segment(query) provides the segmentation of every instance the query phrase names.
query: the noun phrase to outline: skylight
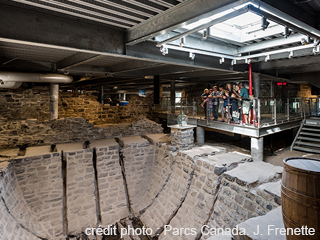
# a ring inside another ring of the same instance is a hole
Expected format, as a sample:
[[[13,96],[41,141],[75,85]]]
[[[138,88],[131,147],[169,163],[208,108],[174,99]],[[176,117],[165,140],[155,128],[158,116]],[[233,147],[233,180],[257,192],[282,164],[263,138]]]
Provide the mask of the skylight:
[[[261,22],[261,16],[251,12],[247,12],[241,15],[230,19],[224,22],[215,25],[210,28],[210,35],[217,38],[230,40],[236,42],[242,43],[265,37],[271,36],[277,34],[283,33],[284,27],[270,20],[267,20],[271,23],[268,28],[262,31]],[[212,17],[209,17],[188,25],[183,28],[187,29],[192,29],[196,27],[209,22],[212,20],[222,16],[233,11],[234,10],[230,10],[221,13],[220,15],[216,14]],[[201,29],[200,33],[204,32]]]

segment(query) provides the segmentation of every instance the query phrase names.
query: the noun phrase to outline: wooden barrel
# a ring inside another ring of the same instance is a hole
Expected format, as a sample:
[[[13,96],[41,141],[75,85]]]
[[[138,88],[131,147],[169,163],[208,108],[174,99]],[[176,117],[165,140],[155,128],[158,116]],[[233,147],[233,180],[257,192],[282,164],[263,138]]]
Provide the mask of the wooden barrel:
[[[282,179],[281,193],[282,207],[284,225],[288,233],[288,228],[300,228],[304,226],[315,229],[315,235],[287,235],[287,240],[320,240],[320,159],[305,158],[299,157],[301,158],[288,158],[284,160],[284,169]]]

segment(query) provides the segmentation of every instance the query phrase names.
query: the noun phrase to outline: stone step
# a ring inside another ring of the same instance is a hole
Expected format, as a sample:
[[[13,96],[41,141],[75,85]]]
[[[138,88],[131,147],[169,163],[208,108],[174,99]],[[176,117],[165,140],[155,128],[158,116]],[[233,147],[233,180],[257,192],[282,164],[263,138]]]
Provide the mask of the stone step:
[[[233,235],[234,239],[237,240],[286,240],[286,235],[280,235],[278,230],[276,235],[276,229],[283,229],[284,227],[282,216],[282,210],[280,206],[274,210],[271,211],[265,215],[253,218],[251,218],[244,222],[237,225],[244,235]],[[257,232],[259,229],[259,233]]]

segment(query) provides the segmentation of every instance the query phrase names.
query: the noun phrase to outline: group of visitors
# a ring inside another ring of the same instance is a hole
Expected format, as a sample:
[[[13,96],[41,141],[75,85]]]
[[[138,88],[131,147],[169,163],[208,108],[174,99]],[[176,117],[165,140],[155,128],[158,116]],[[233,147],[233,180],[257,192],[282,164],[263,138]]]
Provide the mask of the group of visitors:
[[[245,125],[249,125],[251,108],[248,89],[245,87],[243,82],[235,85],[235,88],[233,88],[231,83],[226,84],[226,90],[222,84],[218,86],[214,86],[213,89],[205,89],[203,94],[201,96],[202,102],[201,106],[205,109],[205,117],[216,121],[218,120],[218,113],[220,108],[222,118],[220,121],[224,122],[226,116],[226,120],[230,119],[233,123],[238,124],[242,119],[242,113],[243,115],[243,122]]]

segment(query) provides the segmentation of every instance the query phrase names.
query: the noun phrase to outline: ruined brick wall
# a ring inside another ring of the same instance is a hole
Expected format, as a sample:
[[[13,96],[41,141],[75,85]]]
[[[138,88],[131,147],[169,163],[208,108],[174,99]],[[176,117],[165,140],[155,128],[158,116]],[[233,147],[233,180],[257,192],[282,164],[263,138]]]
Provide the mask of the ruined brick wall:
[[[141,135],[157,133],[162,133],[163,130],[161,125],[147,119],[141,118],[134,122],[121,124],[109,125],[103,125],[99,127],[96,127],[86,121],[86,119],[80,118],[66,118],[64,119],[52,120],[41,122],[37,120],[21,120],[9,121],[4,119],[0,119],[0,149],[11,148],[26,144],[30,146],[37,146],[62,143],[74,142],[74,141],[102,139],[106,138],[126,136]]]
[[[152,103],[150,96],[146,98],[140,97],[137,95],[131,95],[129,98],[129,104],[126,106],[106,106],[99,103],[96,96],[92,95],[78,94],[67,92],[61,92],[59,96],[59,118],[72,117],[87,119],[90,123],[99,124],[110,123],[131,122],[139,116],[145,116],[150,118],[152,114]],[[7,120],[17,120],[36,119],[40,121],[49,120],[50,91],[49,86],[35,86],[30,89],[17,88],[19,89],[0,90],[0,118],[3,118]]]

